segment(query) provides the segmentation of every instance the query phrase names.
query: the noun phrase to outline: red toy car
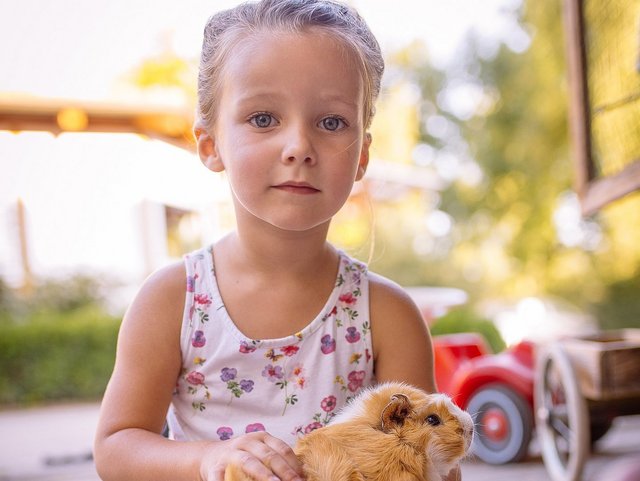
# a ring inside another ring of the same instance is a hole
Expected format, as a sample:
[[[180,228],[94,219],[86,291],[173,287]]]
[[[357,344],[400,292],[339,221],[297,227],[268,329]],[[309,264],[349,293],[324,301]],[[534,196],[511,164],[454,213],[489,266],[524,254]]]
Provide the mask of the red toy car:
[[[439,389],[451,396],[458,405],[469,412],[475,420],[476,430],[472,451],[482,460],[491,464],[503,464],[520,460],[527,454],[533,428],[534,343],[524,341],[498,354],[491,352],[483,336],[477,333],[464,333],[437,336],[433,338],[435,361],[435,374]]]

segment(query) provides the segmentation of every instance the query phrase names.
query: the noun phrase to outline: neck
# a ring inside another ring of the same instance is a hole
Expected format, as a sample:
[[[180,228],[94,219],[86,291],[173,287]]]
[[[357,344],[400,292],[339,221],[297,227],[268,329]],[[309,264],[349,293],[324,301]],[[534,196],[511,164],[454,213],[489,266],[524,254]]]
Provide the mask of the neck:
[[[337,254],[335,250],[326,240],[329,224],[328,222],[313,229],[303,232],[284,231],[269,225],[246,225],[238,224],[238,230],[221,240],[218,244],[218,252],[224,251],[226,259],[233,259],[233,263],[240,267],[250,268],[254,272],[262,272],[266,275],[285,275],[289,273],[294,275],[307,274],[317,272],[320,266],[333,265],[332,261],[337,259]]]

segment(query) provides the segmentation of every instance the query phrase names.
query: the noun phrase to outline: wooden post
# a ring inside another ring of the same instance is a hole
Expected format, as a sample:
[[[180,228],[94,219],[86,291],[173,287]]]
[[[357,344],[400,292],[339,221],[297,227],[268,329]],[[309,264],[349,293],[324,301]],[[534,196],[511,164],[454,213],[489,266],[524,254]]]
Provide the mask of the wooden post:
[[[26,227],[24,203],[21,198],[18,198],[16,205],[16,215],[17,219],[20,254],[21,265],[23,274],[23,282],[20,290],[24,296],[28,296],[32,294],[34,287],[34,280],[30,265],[29,256],[27,231]]]

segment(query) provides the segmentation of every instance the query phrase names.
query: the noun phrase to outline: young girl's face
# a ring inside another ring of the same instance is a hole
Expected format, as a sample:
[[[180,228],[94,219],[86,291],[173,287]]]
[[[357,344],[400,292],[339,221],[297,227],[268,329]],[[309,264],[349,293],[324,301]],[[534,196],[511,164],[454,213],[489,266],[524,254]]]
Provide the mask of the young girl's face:
[[[226,170],[231,185],[238,217],[258,220],[286,230],[302,231],[327,224],[348,198],[354,182],[362,177],[368,161],[369,138],[364,131],[363,113],[364,95],[362,76],[352,55],[341,44],[319,31],[304,33],[258,33],[243,39],[233,47],[225,63],[214,124],[206,135],[201,135],[198,142],[201,156],[208,167],[215,171]]]

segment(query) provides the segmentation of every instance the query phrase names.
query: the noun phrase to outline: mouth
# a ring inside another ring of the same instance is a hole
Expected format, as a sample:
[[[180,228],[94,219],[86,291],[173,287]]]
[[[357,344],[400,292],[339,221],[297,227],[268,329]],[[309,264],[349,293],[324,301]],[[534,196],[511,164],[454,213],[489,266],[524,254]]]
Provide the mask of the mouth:
[[[275,189],[294,194],[303,195],[308,195],[318,193],[321,191],[310,184],[306,182],[287,181],[273,186]]]

